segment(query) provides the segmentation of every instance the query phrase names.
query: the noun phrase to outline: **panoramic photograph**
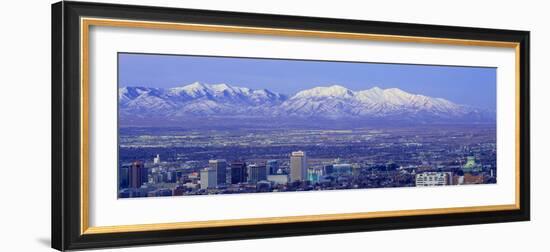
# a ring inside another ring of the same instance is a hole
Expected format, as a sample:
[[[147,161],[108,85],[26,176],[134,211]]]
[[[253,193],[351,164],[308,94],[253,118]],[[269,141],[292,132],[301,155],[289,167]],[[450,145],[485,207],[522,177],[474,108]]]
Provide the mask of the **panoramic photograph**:
[[[496,68],[488,67],[427,65],[311,60],[127,53],[118,53],[118,198],[310,191],[414,187],[462,186],[497,183],[496,146]]]

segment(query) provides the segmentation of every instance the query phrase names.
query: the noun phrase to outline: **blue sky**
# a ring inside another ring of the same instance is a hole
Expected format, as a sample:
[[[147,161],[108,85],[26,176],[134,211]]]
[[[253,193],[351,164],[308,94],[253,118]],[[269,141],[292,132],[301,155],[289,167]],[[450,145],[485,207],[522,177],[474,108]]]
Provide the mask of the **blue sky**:
[[[318,86],[341,85],[353,90],[364,90],[376,86],[383,88],[399,88],[408,92],[444,98],[454,102],[478,107],[492,109],[496,109],[496,68],[444,66],[368,63],[360,62],[342,62],[287,60],[244,58],[216,57],[119,53],[119,86],[141,86],[167,88],[186,85],[197,81],[210,84],[222,83],[255,89],[265,88],[277,92],[290,95],[302,90]]]

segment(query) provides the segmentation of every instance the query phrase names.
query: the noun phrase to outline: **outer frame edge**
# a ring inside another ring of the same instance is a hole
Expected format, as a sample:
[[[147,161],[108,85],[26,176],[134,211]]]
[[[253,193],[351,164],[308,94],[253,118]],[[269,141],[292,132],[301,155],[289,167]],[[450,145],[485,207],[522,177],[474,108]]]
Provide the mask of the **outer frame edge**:
[[[68,116],[72,115],[69,106],[74,105],[67,96],[74,87],[55,86],[54,49],[55,43],[52,23],[52,138],[58,137],[61,139],[52,139],[52,232],[57,228],[66,239],[61,238],[59,248],[54,247],[54,239],[52,234],[52,247],[61,250],[150,244],[188,242],[245,239],[307,235],[399,229],[491,223],[517,221],[526,221],[530,219],[529,176],[529,47],[529,32],[459,27],[450,27],[453,36],[478,36],[484,31],[490,31],[491,35],[504,37],[508,40],[521,42],[522,51],[521,106],[521,115],[522,123],[521,134],[522,138],[521,173],[521,210],[498,212],[490,214],[465,214],[438,216],[432,216],[440,222],[426,221],[427,216],[409,219],[405,222],[395,223],[381,220],[371,224],[347,222],[349,224],[331,225],[324,222],[315,223],[318,227],[304,226],[294,229],[290,228],[264,231],[259,233],[252,231],[234,234],[216,233],[212,235],[204,234],[196,234],[189,238],[184,238],[173,233],[159,232],[147,232],[138,238],[132,239],[114,235],[79,235],[75,230],[80,230],[80,223],[74,223],[74,213],[58,214],[61,216],[57,222],[53,210],[56,204],[60,204],[61,209],[71,210],[80,203],[74,201],[75,197],[71,194],[70,189],[74,189],[75,182],[68,179],[80,174],[70,171],[56,170],[55,155],[62,155],[63,150],[62,145],[65,141],[69,147],[77,141],[60,138],[65,135],[70,135],[72,129],[63,129],[63,127],[73,128],[74,124],[64,120],[62,109],[66,107]],[[66,2],[65,7],[60,8],[67,11],[56,21],[72,21],[71,17],[80,15],[79,9],[83,10],[87,7],[100,7],[105,6],[111,8],[117,7],[122,12],[135,10],[145,11],[146,6],[117,5],[93,3]],[[67,37],[61,36],[58,43],[60,50],[67,48],[68,55],[60,57],[63,59],[74,59],[78,55],[70,55],[71,49],[79,42]],[[54,202],[55,172],[61,172],[59,179],[66,186],[58,185],[62,195],[66,195],[67,200]],[[411,24],[401,24],[405,27],[413,27],[417,30],[425,29],[429,32],[430,27],[442,29],[446,26]],[[400,25],[395,23],[376,22],[369,21],[371,25],[375,23],[380,26],[389,25]],[[339,25],[345,26],[345,22],[357,23],[353,20],[337,20]],[[212,15],[219,13],[231,14],[226,12],[204,11]],[[68,163],[73,159],[79,159],[79,157],[64,157]],[[61,103],[60,110],[55,111],[56,101]],[[64,78],[62,69],[58,73],[61,82]],[[71,73],[64,73],[70,82]],[[155,10],[171,8],[150,7]],[[293,17],[274,15],[284,19]],[[262,14],[249,14],[258,18]],[[53,13],[54,6],[52,6],[52,21],[55,19]],[[324,20],[311,17],[310,21],[319,20]],[[54,142],[59,142],[60,146],[54,146]],[[234,13],[230,15],[241,14],[246,15],[246,13]],[[185,9],[174,9],[171,10],[185,11]],[[202,10],[189,10],[198,13]],[[56,116],[60,119],[55,123]],[[68,43],[63,47],[62,42]],[[308,17],[294,17],[299,19]],[[55,133],[55,126],[59,127]],[[438,34],[445,33],[439,30]],[[71,70],[68,65],[66,69]],[[67,101],[62,100],[67,97]]]
[[[530,193],[531,189],[531,155],[530,151],[531,147],[531,141],[530,124],[531,120],[530,101],[530,32],[525,30],[522,34],[522,39],[520,43],[520,50],[521,54],[520,63],[520,95],[521,99],[520,104],[520,123],[521,121],[520,136],[521,143],[520,152],[520,166],[521,170],[520,174],[521,206],[525,220],[528,221],[531,219],[531,197]]]
[[[63,240],[63,193],[62,178],[63,174],[62,169],[62,158],[63,154],[62,141],[62,86],[62,77],[63,73],[62,68],[63,23],[63,2],[58,2],[51,5],[51,62],[52,66],[51,75],[51,97],[52,101],[51,106],[52,119],[51,124],[51,132],[52,136],[51,145],[51,234],[51,247],[60,251],[64,251]]]

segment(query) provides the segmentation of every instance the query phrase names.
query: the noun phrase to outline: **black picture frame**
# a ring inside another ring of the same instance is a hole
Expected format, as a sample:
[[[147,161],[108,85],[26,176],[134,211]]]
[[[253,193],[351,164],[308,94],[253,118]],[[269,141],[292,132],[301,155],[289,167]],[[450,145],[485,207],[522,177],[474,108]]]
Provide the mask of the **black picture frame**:
[[[529,31],[522,31],[384,22],[277,15],[141,6],[93,3],[70,2],[66,1],[52,4],[52,170],[52,205],[52,247],[59,250],[66,250],[165,243],[245,239],[382,230],[521,221],[528,221],[530,217],[530,150],[529,35]],[[519,209],[509,210],[389,217],[341,220],[298,222],[276,224],[246,225],[222,227],[109,233],[101,234],[81,234],[81,172],[79,168],[82,158],[80,150],[81,142],[80,77],[80,18],[85,16],[134,20],[146,20],[164,22],[176,22],[307,30],[410,36],[475,40],[487,40],[519,43],[520,56],[519,77],[519,118],[520,122],[519,141]]]

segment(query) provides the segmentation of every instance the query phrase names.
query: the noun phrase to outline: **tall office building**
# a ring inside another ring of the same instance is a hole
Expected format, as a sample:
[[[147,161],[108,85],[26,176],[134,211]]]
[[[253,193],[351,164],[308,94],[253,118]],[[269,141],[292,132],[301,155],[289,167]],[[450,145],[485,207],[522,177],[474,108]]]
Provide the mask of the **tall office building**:
[[[265,164],[252,164],[248,166],[248,172],[249,176],[248,179],[249,183],[257,183],[258,181],[267,180],[267,175],[266,171],[267,171]]]
[[[276,160],[268,160],[266,163],[267,174],[270,175],[276,174],[279,168],[278,161]]]
[[[201,189],[217,188],[218,182],[217,170],[213,168],[209,167],[205,168],[200,171],[200,185]]]
[[[290,162],[291,177],[291,181],[303,181],[307,179],[307,158],[305,152],[301,151],[296,151],[291,153]]]
[[[155,158],[154,156],[153,163],[155,164],[159,164],[160,162],[160,156],[158,153]]]
[[[227,167],[227,163],[225,159],[217,159],[213,160],[209,160],[209,167],[215,169],[217,173],[217,183],[218,185],[222,184],[226,184],[227,175],[226,174]]]
[[[131,165],[128,172],[129,183],[129,187],[132,188],[139,188],[145,183],[148,181],[148,172],[146,168],[144,166],[143,162],[139,161],[133,161]]]
[[[118,178],[119,184],[119,189],[128,188],[129,186],[129,172],[130,166],[128,165],[121,165],[119,168]]]
[[[235,184],[242,183],[247,181],[247,170],[246,163],[243,161],[232,161],[230,166],[231,168],[231,184]]]

